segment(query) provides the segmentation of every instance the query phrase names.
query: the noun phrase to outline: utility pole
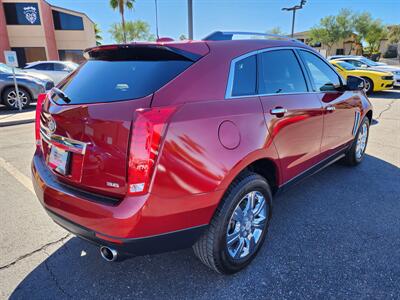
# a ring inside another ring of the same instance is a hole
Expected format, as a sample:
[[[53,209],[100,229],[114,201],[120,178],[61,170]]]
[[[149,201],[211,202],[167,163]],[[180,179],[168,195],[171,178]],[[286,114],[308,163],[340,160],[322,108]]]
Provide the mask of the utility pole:
[[[292,23],[291,36],[293,39],[294,33],[295,19],[296,11],[302,9],[305,4],[307,0],[301,0],[300,4],[295,6],[286,8],[282,8],[283,11],[292,11]]]
[[[193,2],[192,0],[188,0],[188,38],[189,40],[193,40]]]
[[[159,34],[158,19],[158,5],[157,0],[155,0],[155,15],[156,21],[155,19],[156,23],[156,36],[158,40],[159,38]]]

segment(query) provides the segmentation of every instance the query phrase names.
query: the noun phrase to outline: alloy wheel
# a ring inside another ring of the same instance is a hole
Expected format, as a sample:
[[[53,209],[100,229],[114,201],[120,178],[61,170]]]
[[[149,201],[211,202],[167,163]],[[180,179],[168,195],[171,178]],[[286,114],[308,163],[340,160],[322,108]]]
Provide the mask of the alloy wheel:
[[[17,99],[17,95],[16,91],[13,90],[7,94],[7,100],[8,104],[12,107],[19,108]],[[22,107],[25,107],[27,105],[28,101],[28,97],[24,91],[19,90],[19,96],[21,101]]]
[[[254,253],[265,229],[268,217],[268,210],[265,197],[259,191],[252,191],[244,196],[234,210],[228,225],[226,236],[226,243],[228,252],[231,257],[236,260],[238,259],[242,259]]]
[[[366,123],[363,123],[360,130],[359,134],[357,138],[356,147],[356,158],[359,160],[365,152],[368,134],[368,127]]]

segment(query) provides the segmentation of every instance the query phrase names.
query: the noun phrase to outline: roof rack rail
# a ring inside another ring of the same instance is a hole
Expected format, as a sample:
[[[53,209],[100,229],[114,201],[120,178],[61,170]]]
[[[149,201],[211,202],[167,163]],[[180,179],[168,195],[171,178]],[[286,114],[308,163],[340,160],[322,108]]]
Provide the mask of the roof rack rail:
[[[203,38],[203,40],[207,41],[214,41],[233,40],[234,35],[235,36],[241,36],[245,35],[254,36],[263,36],[269,38],[267,37],[278,39],[294,41],[301,43],[299,40],[289,37],[281,35],[275,34],[264,33],[254,32],[230,32],[220,31],[216,31]]]

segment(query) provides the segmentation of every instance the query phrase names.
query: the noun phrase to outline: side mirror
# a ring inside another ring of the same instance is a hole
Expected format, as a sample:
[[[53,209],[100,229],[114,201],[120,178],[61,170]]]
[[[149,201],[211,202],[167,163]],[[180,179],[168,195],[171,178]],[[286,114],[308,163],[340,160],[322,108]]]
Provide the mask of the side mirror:
[[[360,78],[361,77],[351,76],[351,75],[347,77],[346,88],[346,90],[352,91],[363,90],[365,87],[365,83],[364,79]]]

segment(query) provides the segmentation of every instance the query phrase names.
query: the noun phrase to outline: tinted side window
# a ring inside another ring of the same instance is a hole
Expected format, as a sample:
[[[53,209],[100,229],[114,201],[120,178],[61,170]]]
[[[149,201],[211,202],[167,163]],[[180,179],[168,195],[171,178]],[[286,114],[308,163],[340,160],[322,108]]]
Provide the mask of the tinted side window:
[[[336,89],[336,87],[340,86],[341,82],[339,77],[322,59],[311,53],[307,51],[299,50],[306,66],[310,72],[311,78],[317,91],[332,91]]]
[[[57,71],[69,71],[69,68],[65,65],[57,63],[55,64],[54,65],[54,70]]]
[[[363,65],[362,62],[354,60],[347,60],[349,61],[345,61],[355,66],[356,67],[361,67]]]
[[[293,93],[300,92],[307,92],[307,87],[303,73],[296,57],[292,50],[277,50],[275,51],[269,51],[260,54],[259,83],[259,94],[266,94]]]
[[[46,71],[53,71],[54,69],[54,64],[50,63],[42,63],[26,68],[28,69],[32,69]]]
[[[243,59],[235,63],[234,70],[234,74],[232,92],[232,96],[237,96],[256,95],[256,75],[257,70],[256,65],[256,55],[251,56]]]

